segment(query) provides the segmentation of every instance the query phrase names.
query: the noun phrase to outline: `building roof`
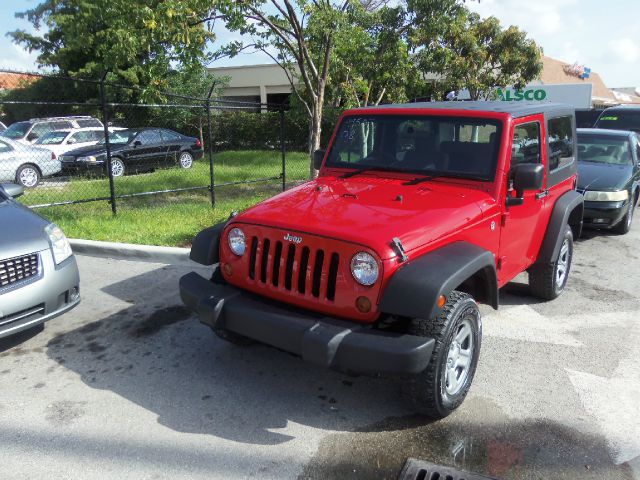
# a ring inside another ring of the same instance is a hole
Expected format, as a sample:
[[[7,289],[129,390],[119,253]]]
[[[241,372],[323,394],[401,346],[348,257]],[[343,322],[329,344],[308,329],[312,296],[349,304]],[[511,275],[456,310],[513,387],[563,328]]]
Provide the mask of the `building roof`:
[[[569,105],[561,103],[543,102],[516,102],[494,101],[449,101],[447,102],[419,102],[403,104],[390,104],[354,109],[361,113],[372,112],[377,110],[394,109],[421,109],[430,110],[434,109],[453,110],[464,110],[503,113],[508,114],[515,118],[544,112],[557,111],[575,110]]]
[[[9,90],[14,89],[21,88],[32,82],[36,81],[39,77],[20,73],[4,72],[0,72],[0,90],[3,89]]]

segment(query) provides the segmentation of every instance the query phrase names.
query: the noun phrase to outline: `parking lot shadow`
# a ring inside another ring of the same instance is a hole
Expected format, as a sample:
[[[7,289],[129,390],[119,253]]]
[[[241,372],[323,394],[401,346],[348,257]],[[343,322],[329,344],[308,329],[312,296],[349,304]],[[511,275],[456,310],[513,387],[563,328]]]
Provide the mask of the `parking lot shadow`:
[[[350,431],[358,426],[380,420],[390,415],[407,414],[406,406],[398,394],[400,385],[395,379],[353,377],[313,366],[291,355],[266,346],[236,347],[220,340],[178,301],[173,271],[164,267],[104,288],[108,292],[131,303],[130,307],[52,338],[48,344],[47,355],[79,375],[89,387],[112,391],[156,414],[160,423],[176,431],[214,435],[231,440],[261,444],[276,444],[288,441],[291,437],[285,430],[292,422],[323,429]]]

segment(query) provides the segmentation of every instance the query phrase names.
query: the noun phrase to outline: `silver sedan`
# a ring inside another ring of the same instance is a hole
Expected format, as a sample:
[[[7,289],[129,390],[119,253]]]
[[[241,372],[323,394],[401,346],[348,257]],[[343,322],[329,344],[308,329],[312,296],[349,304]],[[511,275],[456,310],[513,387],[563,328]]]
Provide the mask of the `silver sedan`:
[[[11,198],[22,194],[23,187],[13,184],[0,185],[0,338],[35,327],[74,308],[80,301],[78,268],[69,243],[61,229],[15,201]]]
[[[3,137],[0,140],[0,182],[15,182],[27,188],[33,188],[40,182],[41,178],[53,175],[61,171],[61,164],[54,153],[48,150],[34,147],[29,145],[25,145]]]

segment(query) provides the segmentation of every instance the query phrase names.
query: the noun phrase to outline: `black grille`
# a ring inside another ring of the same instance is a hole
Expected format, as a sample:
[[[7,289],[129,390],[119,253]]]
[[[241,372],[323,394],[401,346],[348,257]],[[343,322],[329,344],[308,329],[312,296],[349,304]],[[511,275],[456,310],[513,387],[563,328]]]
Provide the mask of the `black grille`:
[[[253,236],[250,243],[249,268],[249,278],[263,284],[270,284],[276,287],[312,296],[318,299],[322,296],[328,300],[333,301],[335,297],[339,260],[339,254],[334,252],[328,255],[321,249],[313,251],[308,246],[298,246],[292,243],[271,240],[267,238],[263,239]],[[322,285],[324,277],[326,284]]]
[[[0,288],[12,285],[35,276],[38,274],[38,267],[39,261],[37,253],[32,254],[0,261]]]
[[[406,462],[397,480],[497,480],[492,477],[465,472],[456,468],[439,466],[429,462],[411,458],[409,458]]]

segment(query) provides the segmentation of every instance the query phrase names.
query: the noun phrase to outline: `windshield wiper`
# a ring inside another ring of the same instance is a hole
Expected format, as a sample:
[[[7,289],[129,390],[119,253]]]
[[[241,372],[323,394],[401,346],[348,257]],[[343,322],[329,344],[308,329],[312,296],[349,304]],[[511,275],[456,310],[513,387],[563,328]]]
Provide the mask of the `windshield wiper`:
[[[443,176],[443,174],[439,173],[436,174],[428,175],[420,177],[417,177],[402,184],[405,185],[414,185],[428,181],[438,178]]]
[[[364,167],[344,174],[337,178],[343,179],[352,177],[359,174],[371,171],[397,171],[399,170],[378,166],[371,166],[369,167]]]

